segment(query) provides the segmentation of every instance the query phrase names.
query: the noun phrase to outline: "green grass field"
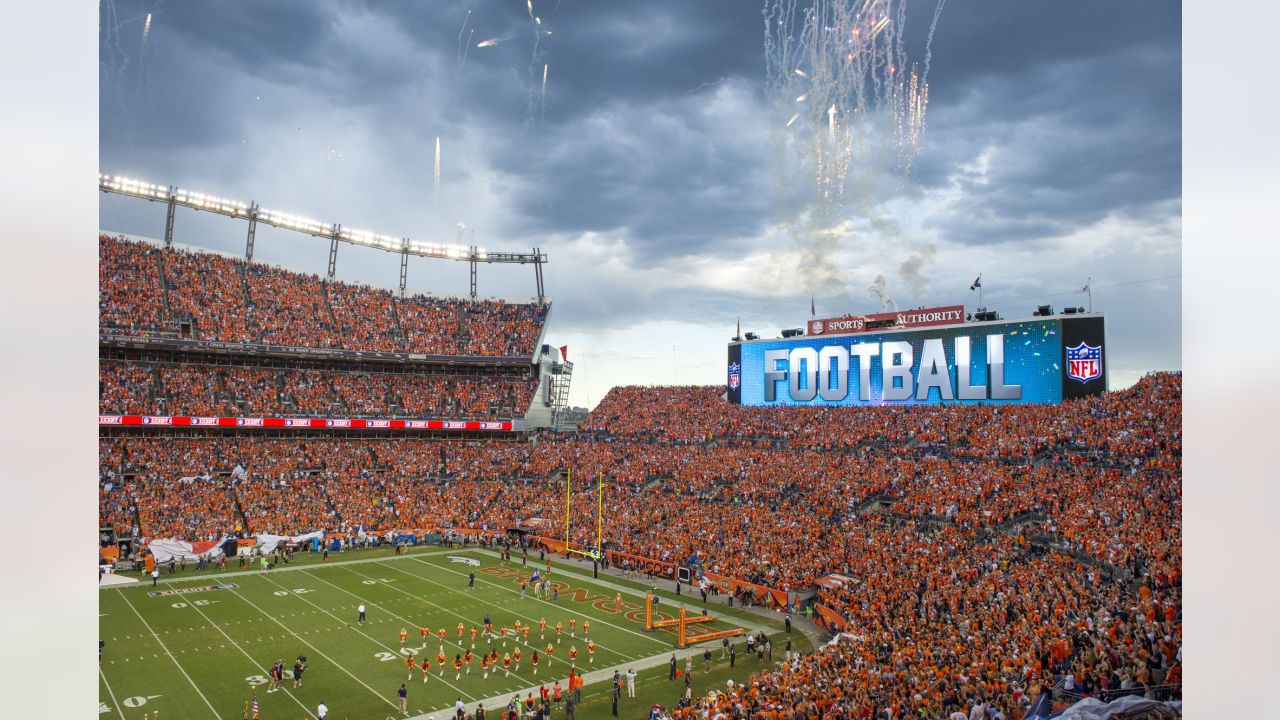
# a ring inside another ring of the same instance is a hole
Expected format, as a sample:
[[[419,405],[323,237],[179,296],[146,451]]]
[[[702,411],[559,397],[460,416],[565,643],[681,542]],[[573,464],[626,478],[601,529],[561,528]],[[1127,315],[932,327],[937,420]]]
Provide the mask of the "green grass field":
[[[637,669],[637,698],[622,698],[620,717],[644,718],[653,702],[671,706],[682,692],[684,683],[668,681],[668,660],[675,646],[674,630],[642,631],[644,584],[603,574],[597,582],[588,571],[567,563],[555,563],[548,578],[560,588],[559,604],[519,594],[519,582],[541,564],[533,556],[525,569],[517,560],[504,568],[492,552],[434,547],[415,548],[398,557],[383,549],[344,553],[323,564],[313,555],[301,555],[290,565],[267,571],[186,572],[164,577],[154,589],[149,582],[100,591],[100,638],[105,641],[99,678],[100,716],[134,719],[241,718],[253,686],[263,720],[314,718],[318,703],[325,702],[333,720],[402,718],[396,690],[407,684],[409,717],[449,718],[459,696],[471,708],[479,700],[494,714],[516,692],[523,696],[541,684],[566,683],[570,645],[578,647],[577,668],[587,676],[579,718],[612,717],[609,690],[613,670]],[[720,657],[720,640],[711,642],[716,660],[709,673],[702,670],[701,648],[679,652],[681,670],[688,652],[696,652],[694,691],[700,693],[731,678],[741,681],[762,667],[737,638],[739,658],[732,671]],[[694,633],[738,627],[766,630],[774,639],[774,662],[781,660],[785,643],[780,621],[722,606],[711,609],[716,621],[696,626]],[[506,641],[477,638],[471,672],[457,678],[451,660],[471,645],[470,627],[482,628],[487,613],[496,628],[519,622],[533,626],[526,645],[523,635]],[[272,662],[283,658],[288,676],[298,655],[308,657],[303,687],[295,689],[287,678],[281,691],[267,693],[267,675]],[[493,647],[501,654],[519,647],[523,654],[519,669],[506,675],[499,669],[482,680],[478,656]],[[433,634],[423,650],[418,628],[448,629],[444,650],[450,662],[442,675],[435,663],[441,643]],[[426,685],[418,668],[408,681],[404,655],[426,652],[433,665]],[[534,647],[542,654],[549,641],[557,647],[549,667],[545,659],[535,676],[529,659]],[[585,620],[598,650],[590,663],[582,627]],[[671,613],[679,597],[662,591],[660,608]],[[793,636],[795,650],[809,650],[808,643],[798,631]],[[358,623],[356,607],[362,600],[367,606],[367,622]],[[448,555],[480,561],[478,569],[449,559]],[[569,619],[578,619],[577,638],[569,637]],[[622,592],[623,612],[613,612],[616,593]],[[538,619],[547,620],[546,639],[539,638]],[[410,635],[402,651],[398,633],[403,627]],[[475,590],[466,587],[470,571],[476,571]],[[554,625],[563,623],[565,631],[557,643]],[[461,622],[467,628],[460,645],[456,627]],[[688,604],[691,613],[700,613],[701,605]]]

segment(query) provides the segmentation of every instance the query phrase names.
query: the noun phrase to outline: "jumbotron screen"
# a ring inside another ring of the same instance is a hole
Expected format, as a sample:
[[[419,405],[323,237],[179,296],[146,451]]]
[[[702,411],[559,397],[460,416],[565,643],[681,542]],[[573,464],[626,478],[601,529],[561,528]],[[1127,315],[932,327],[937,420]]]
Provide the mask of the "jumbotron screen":
[[[1100,315],[975,323],[954,326],[730,343],[727,384],[729,400],[747,405],[876,405],[957,403],[1054,403],[1105,391],[1107,384],[1104,318]]]

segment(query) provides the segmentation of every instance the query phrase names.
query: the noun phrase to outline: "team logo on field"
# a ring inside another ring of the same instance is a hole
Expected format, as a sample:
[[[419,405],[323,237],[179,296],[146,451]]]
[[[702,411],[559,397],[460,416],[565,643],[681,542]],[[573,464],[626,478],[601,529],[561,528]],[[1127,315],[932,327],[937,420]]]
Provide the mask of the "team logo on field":
[[[1077,346],[1066,348],[1067,375],[1071,378],[1086,383],[1093,379],[1100,377],[1102,373],[1102,351],[1101,346],[1090,346],[1082,341]]]
[[[224,589],[238,589],[238,584],[218,584],[203,586],[173,589],[161,591],[151,591],[147,594],[152,597],[158,597],[180,595]]]
[[[739,363],[731,363],[728,367],[728,386],[730,390],[737,390],[740,388],[741,376],[741,367]]]
[[[457,556],[447,556],[447,558],[450,562],[463,564],[474,567],[480,567],[481,563],[479,560],[472,558]]]

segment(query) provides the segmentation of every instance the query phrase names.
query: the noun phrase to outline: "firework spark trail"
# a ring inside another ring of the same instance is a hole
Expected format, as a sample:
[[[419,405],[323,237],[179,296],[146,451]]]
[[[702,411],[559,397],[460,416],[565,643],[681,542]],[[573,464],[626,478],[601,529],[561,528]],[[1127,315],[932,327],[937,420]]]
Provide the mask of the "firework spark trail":
[[[142,35],[141,47],[145,48],[152,22],[152,14],[148,13],[146,17]]]
[[[457,59],[458,59],[459,70],[465,61],[465,55],[464,41],[463,37],[466,32],[470,15],[472,11],[468,9],[458,35]],[[470,45],[467,42],[465,45]]]
[[[436,135],[435,145],[434,180],[435,195],[438,200],[441,190],[441,146],[440,137]]]
[[[500,39],[496,38],[492,38],[480,42],[476,44],[476,48],[485,48],[495,46],[500,43]]]

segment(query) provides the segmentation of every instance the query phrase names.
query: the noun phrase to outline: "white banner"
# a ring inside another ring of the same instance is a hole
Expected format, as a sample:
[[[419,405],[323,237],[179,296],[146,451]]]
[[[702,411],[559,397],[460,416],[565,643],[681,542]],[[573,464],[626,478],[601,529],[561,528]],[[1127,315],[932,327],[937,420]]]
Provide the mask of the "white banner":
[[[264,555],[272,553],[282,541],[291,544],[303,543],[315,539],[319,539],[322,543],[325,535],[324,531],[315,531],[304,535],[288,536],[284,536],[265,534],[260,534],[256,536],[257,542],[256,547],[259,553]]]
[[[174,539],[152,540],[147,547],[154,557],[157,563],[164,563],[170,560],[195,560],[202,556],[209,560],[223,555],[222,545],[225,539],[195,543]]]

